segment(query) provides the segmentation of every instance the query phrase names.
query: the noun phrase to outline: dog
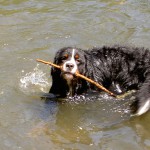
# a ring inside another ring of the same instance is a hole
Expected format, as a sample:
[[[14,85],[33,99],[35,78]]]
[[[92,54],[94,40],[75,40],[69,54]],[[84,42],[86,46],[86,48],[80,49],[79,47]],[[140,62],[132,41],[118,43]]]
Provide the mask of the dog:
[[[136,90],[136,97],[135,102],[133,102],[131,106],[131,110],[132,114],[137,115],[142,115],[150,109],[150,49],[124,46],[116,45],[114,46],[104,46],[99,48],[95,47],[91,49],[87,50],[83,50],[79,48],[73,47],[65,47],[59,50],[56,54],[54,59],[54,63],[61,66],[62,70],[52,67],[51,70],[52,81],[52,85],[49,92],[54,94],[59,97],[64,97],[78,95],[85,93],[89,90],[93,90],[100,91],[97,87],[82,79],[75,76],[75,73],[78,72],[83,75],[97,82],[103,86],[116,94],[121,94],[126,92],[130,90]]]

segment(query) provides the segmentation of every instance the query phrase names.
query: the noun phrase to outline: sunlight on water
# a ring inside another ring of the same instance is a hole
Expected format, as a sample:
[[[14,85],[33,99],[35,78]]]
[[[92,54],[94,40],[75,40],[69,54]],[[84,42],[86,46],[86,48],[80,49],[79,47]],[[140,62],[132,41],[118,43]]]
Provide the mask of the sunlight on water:
[[[29,72],[25,74],[25,75],[20,78],[20,83],[19,83],[21,91],[24,91],[28,93],[28,92],[32,93],[30,92],[37,92],[35,91],[39,92],[37,91],[47,92],[47,90],[46,90],[49,85],[48,78],[47,78],[45,73],[41,70],[39,68],[39,64],[37,64],[37,65],[33,70],[32,72]],[[21,71],[24,72],[24,70]]]

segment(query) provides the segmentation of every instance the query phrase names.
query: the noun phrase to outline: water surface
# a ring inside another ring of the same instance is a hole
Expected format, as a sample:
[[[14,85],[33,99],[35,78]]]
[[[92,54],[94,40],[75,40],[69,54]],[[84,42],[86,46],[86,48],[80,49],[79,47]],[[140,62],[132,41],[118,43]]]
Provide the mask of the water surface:
[[[40,99],[41,93],[48,93],[51,83],[51,78],[49,74],[50,70],[49,66],[37,63],[35,60],[39,58],[46,60],[53,60],[56,51],[65,46],[76,46],[82,48],[89,48],[96,46],[119,44],[150,47],[150,0],[129,1],[123,0],[103,0],[97,1],[71,0],[44,1],[36,0],[0,0],[0,71],[1,69],[0,79],[0,149],[5,150],[11,149],[12,150],[23,149],[21,150],[36,149],[38,150],[43,149],[47,150],[51,149],[58,150],[64,149],[95,150],[99,149],[104,150],[145,150],[150,149],[150,114],[148,113],[140,117],[130,118],[129,114],[127,110],[128,104],[125,100],[120,102],[112,100],[105,95],[99,98],[92,98],[93,100],[88,102],[84,99],[81,103],[77,102],[73,103],[58,103],[54,101],[46,101]]]

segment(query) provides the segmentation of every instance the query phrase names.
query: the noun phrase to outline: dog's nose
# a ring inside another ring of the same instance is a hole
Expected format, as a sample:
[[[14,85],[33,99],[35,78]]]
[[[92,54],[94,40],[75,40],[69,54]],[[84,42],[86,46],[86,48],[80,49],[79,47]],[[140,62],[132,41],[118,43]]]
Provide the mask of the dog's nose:
[[[74,64],[71,63],[67,63],[66,66],[67,69],[72,70],[74,68]]]

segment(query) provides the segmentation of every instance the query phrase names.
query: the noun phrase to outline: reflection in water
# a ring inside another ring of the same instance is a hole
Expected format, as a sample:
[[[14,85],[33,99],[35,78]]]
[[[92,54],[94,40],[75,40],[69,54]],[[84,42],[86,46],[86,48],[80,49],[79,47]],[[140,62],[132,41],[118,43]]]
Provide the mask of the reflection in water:
[[[50,129],[46,130],[46,134],[50,135],[56,136],[56,139],[52,139],[57,143],[76,143],[80,143],[92,146],[93,145],[98,145],[101,143],[101,139],[105,138],[105,134],[104,131],[111,130],[112,130],[113,126],[120,124],[126,120],[130,119],[130,112],[126,110],[131,102],[132,101],[128,101],[128,103],[125,99],[119,100],[117,100],[105,94],[100,94],[93,92],[95,93],[92,93],[73,98],[66,99],[66,103],[64,98],[62,104],[59,100],[55,123],[56,127],[54,131]],[[51,100],[46,100],[45,106],[49,105],[51,108]]]
[[[103,149],[111,147],[115,147],[116,143],[118,148],[125,147],[125,148],[134,149],[133,143],[138,142],[139,143],[138,148],[140,150],[145,144],[145,148],[149,148],[149,124],[144,125],[144,120],[149,122],[148,116],[136,118],[130,118],[130,112],[126,110],[132,101],[132,100],[127,102],[125,99],[120,101],[118,101],[113,98],[106,96],[104,93],[103,95],[95,96],[96,99],[91,99],[91,101],[83,102],[83,101],[76,103],[70,102],[72,103],[66,102],[61,103],[59,102],[48,100],[45,101],[45,109],[48,113],[53,107],[53,111],[51,113],[43,116],[47,116],[44,122],[39,123],[37,127],[35,127],[33,136],[39,136],[44,133],[56,144],[65,148],[72,148],[72,144],[78,149],[83,149],[91,147],[92,148],[103,148]],[[51,120],[49,114],[55,118]]]

